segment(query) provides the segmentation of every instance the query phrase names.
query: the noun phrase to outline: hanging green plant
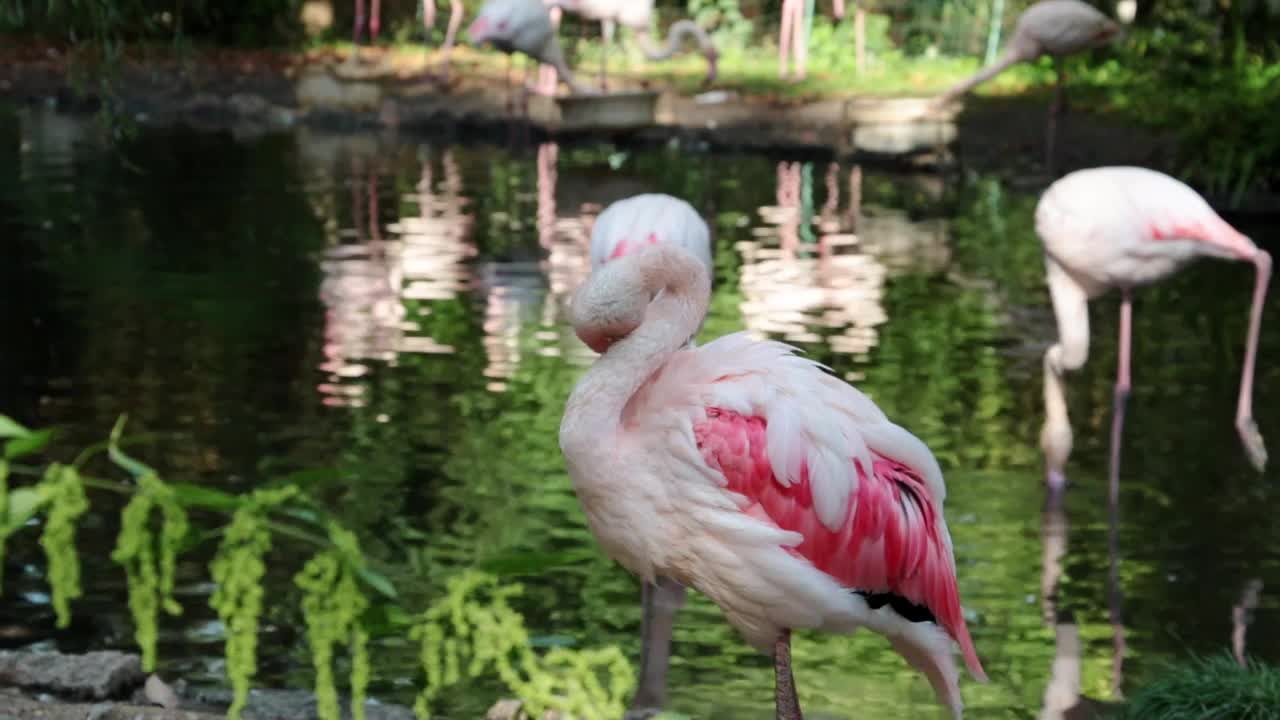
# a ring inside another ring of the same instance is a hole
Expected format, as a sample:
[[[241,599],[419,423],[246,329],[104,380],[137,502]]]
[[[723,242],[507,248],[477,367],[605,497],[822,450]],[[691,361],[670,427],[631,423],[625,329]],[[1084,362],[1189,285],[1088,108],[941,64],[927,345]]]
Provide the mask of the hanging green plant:
[[[217,588],[212,595],[210,605],[218,614],[225,628],[226,671],[233,690],[233,701],[228,710],[227,720],[238,720],[246,702],[252,678],[256,672],[257,633],[263,604],[264,557],[271,548],[271,536],[267,515],[269,509],[293,498],[299,492],[295,486],[256,490],[234,513],[210,566]]]

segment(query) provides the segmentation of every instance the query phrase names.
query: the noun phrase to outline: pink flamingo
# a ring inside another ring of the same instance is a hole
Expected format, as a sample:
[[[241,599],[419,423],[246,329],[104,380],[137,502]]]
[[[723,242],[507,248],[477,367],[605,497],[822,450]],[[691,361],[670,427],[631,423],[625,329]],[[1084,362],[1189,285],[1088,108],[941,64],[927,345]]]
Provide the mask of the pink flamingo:
[[[522,53],[540,62],[554,67],[560,78],[576,93],[590,94],[594,91],[577,83],[565,60],[547,9],[540,0],[489,0],[482,7],[467,32],[472,43],[478,46],[489,41],[499,50],[509,55],[516,52]],[[528,86],[523,89],[522,97],[528,94]]]
[[[1042,196],[1036,209],[1036,229],[1044,245],[1047,278],[1060,338],[1044,355],[1044,392],[1046,419],[1041,435],[1050,488],[1061,488],[1065,482],[1063,468],[1072,448],[1072,435],[1063,388],[1063,372],[1080,368],[1087,360],[1089,344],[1088,301],[1115,287],[1121,292],[1118,374],[1114,390],[1111,449],[1111,503],[1117,503],[1120,440],[1126,400],[1131,386],[1130,365],[1132,289],[1160,280],[1198,257],[1208,256],[1249,261],[1255,265],[1256,275],[1235,424],[1252,463],[1261,472],[1267,460],[1265,445],[1252,415],[1252,386],[1262,309],[1271,270],[1271,257],[1217,215],[1200,195],[1181,182],[1159,172],[1137,167],[1103,167],[1072,172],[1054,183]]]
[[[782,0],[781,13],[781,25],[779,43],[780,77],[785,80],[788,76],[788,55],[793,53],[794,79],[801,80],[806,77],[808,39],[805,34],[804,13],[803,0]],[[838,20],[842,19],[845,13],[844,0],[833,0],[833,15]]]
[[[370,12],[366,15],[365,0],[355,0],[355,14],[353,26],[353,45],[358,49],[361,43],[361,38],[367,26],[370,43],[375,42],[380,32],[380,10],[381,0],[371,0]],[[462,19],[463,5],[462,0],[450,0],[451,12],[445,41],[442,47],[444,54],[444,62],[447,68],[448,59],[455,42],[456,33]],[[435,0],[422,0],[424,27],[429,33],[434,26],[436,13]],[[352,59],[357,54],[353,52]]]
[[[781,343],[754,341],[745,332],[728,335],[696,349],[684,349],[704,318],[710,295],[710,277],[696,256],[669,243],[645,244],[594,272],[577,292],[573,309],[575,332],[589,347],[603,354],[579,381],[567,403],[559,441],[590,528],[607,553],[644,581],[667,577],[708,595],[752,646],[774,655],[777,717],[787,720],[802,718],[790,663],[790,632],[797,627],[849,633],[862,625],[887,636],[897,651],[927,676],[942,702],[960,718],[962,705],[951,648],[958,641],[972,675],[985,679],[961,611],[950,535],[942,513],[946,489],[936,459],[919,439],[889,420],[870,399]]]
[[[693,21],[687,19],[678,21],[669,28],[665,44],[660,47],[654,45],[650,33],[650,24],[654,9],[654,0],[547,0],[548,4],[602,23],[602,33],[604,44],[600,78],[601,90],[606,90],[607,72],[607,52],[618,23],[635,33],[646,59],[654,61],[661,61],[673,57],[686,36],[693,35],[708,63],[707,85],[714,82],[717,74],[718,52],[707,33]]]
[[[1051,166],[1057,121],[1065,106],[1065,76],[1064,57],[1109,43],[1120,33],[1120,26],[1098,10],[1081,0],[1041,0],[1028,8],[1019,18],[1012,37],[1001,59],[967,79],[951,87],[935,99],[934,106],[941,107],[1019,62],[1031,62],[1046,54],[1054,58],[1056,74],[1055,95],[1049,114],[1047,132],[1047,156]]]
[[[694,208],[687,202],[665,194],[640,194],[612,204],[596,218],[591,237],[591,264],[593,272],[613,260],[648,244],[669,243],[685,249],[697,257],[709,273],[714,274],[709,228]],[[646,717],[663,707],[666,697],[666,678],[675,613],[684,604],[686,591],[684,586],[668,578],[659,576],[652,582],[642,582],[642,635],[640,676],[636,693],[631,704],[631,714]],[[692,336],[687,347],[695,346]]]

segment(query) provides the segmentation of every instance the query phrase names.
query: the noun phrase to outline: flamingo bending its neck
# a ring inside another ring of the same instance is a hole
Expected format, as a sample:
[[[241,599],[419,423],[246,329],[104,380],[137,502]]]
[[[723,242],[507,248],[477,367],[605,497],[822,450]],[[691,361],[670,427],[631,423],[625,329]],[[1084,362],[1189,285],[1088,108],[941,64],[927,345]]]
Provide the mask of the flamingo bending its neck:
[[[516,52],[522,53],[538,61],[554,67],[560,78],[576,93],[591,94],[593,90],[579,84],[575,79],[564,58],[564,54],[556,36],[549,12],[540,0],[489,0],[481,8],[467,31],[470,41],[477,46],[489,42],[496,48],[509,55]],[[522,99],[527,99],[528,88],[524,87],[521,94]]]
[[[1112,42],[1120,34],[1120,26],[1095,8],[1081,0],[1040,0],[1025,11],[1019,18],[1005,52],[999,60],[945,91],[934,100],[934,108],[945,105],[1014,65],[1023,62],[1033,62],[1043,55],[1053,56],[1055,64],[1055,97],[1050,109],[1046,135],[1046,163],[1052,168],[1057,120],[1065,105],[1065,76],[1064,57]]]
[[[647,583],[665,576],[710,596],[751,645],[774,656],[778,718],[801,719],[790,661],[790,632],[796,627],[848,633],[863,625],[887,637],[895,649],[928,678],[942,702],[959,718],[962,706],[951,643],[958,643],[973,676],[985,678],[961,611],[950,535],[943,516],[945,487],[937,460],[920,440],[889,420],[870,399],[781,343],[753,341],[746,333],[731,334],[694,349],[684,349],[707,313],[711,279],[701,261],[681,248],[658,242],[612,261],[592,274],[574,297],[575,333],[601,356],[578,383],[566,404],[559,441],[590,528],[607,553]]]
[[[1160,280],[1198,257],[1207,256],[1248,261],[1255,265],[1256,275],[1235,424],[1251,461],[1260,472],[1265,467],[1267,455],[1263,439],[1252,416],[1252,387],[1262,309],[1271,270],[1271,257],[1216,214],[1199,194],[1178,180],[1155,171],[1136,167],[1104,167],[1077,171],[1064,176],[1046,190],[1036,208],[1036,230],[1044,245],[1047,278],[1060,338],[1044,355],[1044,394],[1046,418],[1041,435],[1050,487],[1061,488],[1065,482],[1063,469],[1073,445],[1063,386],[1064,371],[1079,369],[1087,361],[1089,345],[1088,301],[1115,287],[1121,291],[1119,355],[1112,424],[1111,461],[1111,500],[1118,494],[1119,447],[1126,401],[1131,387],[1130,362],[1132,299],[1133,289]]]
[[[688,202],[663,194],[640,194],[612,204],[597,217],[592,231],[590,251],[592,270],[597,270],[608,262],[653,244],[670,243],[693,253],[703,264],[710,275],[714,273],[709,227]],[[630,707],[631,714],[647,717],[665,705],[667,687],[666,679],[675,614],[684,603],[686,592],[684,586],[669,578],[659,577],[654,582],[642,584],[641,662],[639,682]],[[695,345],[691,337],[688,347]]]

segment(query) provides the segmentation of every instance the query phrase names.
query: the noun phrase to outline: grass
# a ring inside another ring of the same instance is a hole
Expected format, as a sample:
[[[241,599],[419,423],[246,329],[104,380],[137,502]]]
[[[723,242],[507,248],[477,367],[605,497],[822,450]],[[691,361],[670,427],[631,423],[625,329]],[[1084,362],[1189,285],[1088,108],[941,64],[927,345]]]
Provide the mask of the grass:
[[[1254,661],[1243,668],[1227,653],[1204,657],[1198,657],[1170,669],[1167,675],[1137,692],[1113,720],[1280,720],[1280,669]]]

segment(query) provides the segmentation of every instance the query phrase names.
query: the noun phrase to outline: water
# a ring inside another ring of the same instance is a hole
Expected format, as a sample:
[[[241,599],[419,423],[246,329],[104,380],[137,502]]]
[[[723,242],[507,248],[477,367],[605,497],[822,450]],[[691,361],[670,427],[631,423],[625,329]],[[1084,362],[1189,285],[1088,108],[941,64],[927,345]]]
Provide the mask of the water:
[[[1114,553],[1109,550],[1105,474],[1117,302],[1095,302],[1090,363],[1068,381],[1076,444],[1065,507],[1046,508],[1038,449],[1041,353],[1055,333],[1030,220],[1036,196],[989,179],[895,175],[814,159],[712,154],[687,148],[448,145],[424,139],[298,133],[237,141],[228,136],[147,131],[120,156],[104,148],[93,127],[50,114],[0,112],[1,331],[0,410],[30,425],[64,427],[51,453],[62,460],[104,437],[120,412],[128,412],[130,432],[154,434],[137,452],[167,476],[239,492],[302,468],[333,468],[301,477],[307,494],[360,534],[365,550],[388,568],[408,613],[422,610],[460,568],[483,566],[525,586],[517,605],[538,642],[638,649],[638,586],[594,548],[565,474],[556,436],[564,399],[590,356],[565,324],[567,300],[586,272],[589,225],[606,203],[645,190],[687,198],[713,225],[718,277],[704,339],[745,328],[795,343],[857,385],[930,446],[943,464],[964,605],[992,684],[962,683],[971,718],[1022,718],[1075,703],[1072,688],[1108,701],[1156,676],[1166,661],[1229,647],[1233,607],[1254,578],[1265,583],[1246,648],[1261,659],[1280,662],[1277,603],[1280,491],[1250,471],[1231,426],[1252,272],[1245,266],[1207,262],[1140,294],[1135,314],[1134,390],[1126,432],[1121,517]],[[122,571],[107,558],[117,527],[118,499],[95,493],[80,534],[86,589],[72,629],[54,632],[35,530],[10,538],[0,618],[0,643],[77,649],[132,645]],[[930,689],[877,636],[798,636],[795,651],[800,691],[812,717],[941,718]],[[698,717],[770,717],[772,669],[742,644],[706,601],[695,597],[678,618],[671,675],[673,709]],[[220,680],[222,629],[207,606],[209,541],[184,554],[179,570],[183,617],[162,619],[161,672],[198,683]],[[292,578],[308,549],[280,539],[270,560],[260,664],[262,685],[306,687],[312,680]],[[373,692],[408,703],[423,679],[403,626],[375,612]],[[1263,432],[1280,444],[1280,413],[1274,393],[1280,323],[1272,306],[1264,320],[1256,413]],[[437,707],[451,717],[476,717],[504,693],[496,677],[462,681]],[[1274,225],[1240,226],[1274,251]],[[1115,561],[1120,594],[1107,582]]]

